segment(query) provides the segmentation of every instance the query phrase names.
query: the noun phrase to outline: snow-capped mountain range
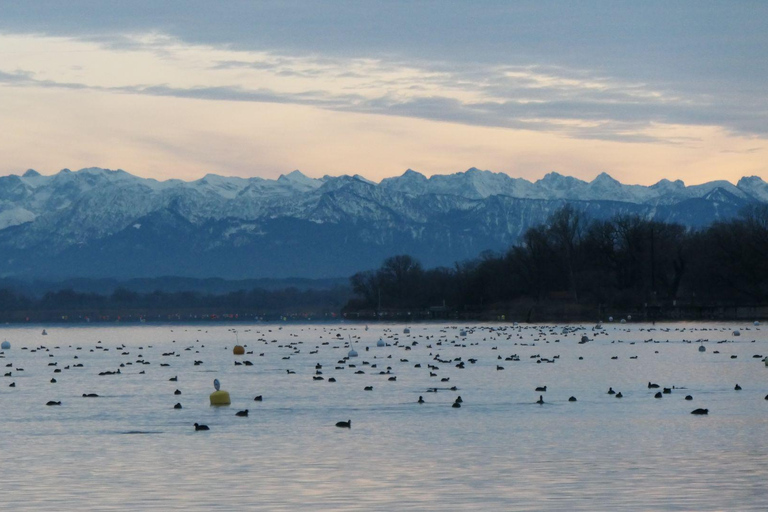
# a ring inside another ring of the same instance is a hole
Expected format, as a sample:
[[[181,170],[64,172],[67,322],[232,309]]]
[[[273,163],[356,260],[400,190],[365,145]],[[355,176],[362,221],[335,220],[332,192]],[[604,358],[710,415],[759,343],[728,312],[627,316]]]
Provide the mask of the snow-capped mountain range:
[[[385,257],[405,252],[419,258],[425,266],[449,265],[488,250],[504,250],[528,228],[542,222],[567,201],[596,219],[626,213],[697,227],[734,216],[749,203],[768,203],[768,184],[759,177],[744,177],[735,185],[723,180],[687,187],[683,182],[663,180],[652,186],[624,185],[604,173],[589,182],[551,172],[536,182],[473,168],[456,174],[427,177],[412,170],[377,184],[357,175],[312,179],[296,170],[275,180],[208,175],[195,181],[143,179],[120,170],[89,168],[74,172],[66,169],[47,177],[35,171],[0,177],[0,276],[49,278],[82,277],[132,278],[171,275],[194,277],[254,278],[263,277],[337,277],[378,266]]]

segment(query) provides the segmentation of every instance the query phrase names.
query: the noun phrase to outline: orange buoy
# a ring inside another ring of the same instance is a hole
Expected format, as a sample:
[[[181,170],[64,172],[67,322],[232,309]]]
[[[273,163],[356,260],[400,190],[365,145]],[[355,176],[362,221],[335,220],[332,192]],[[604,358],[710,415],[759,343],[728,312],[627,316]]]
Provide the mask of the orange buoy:
[[[240,345],[235,345],[233,349],[233,354],[238,355],[243,355],[245,352],[244,347]]]

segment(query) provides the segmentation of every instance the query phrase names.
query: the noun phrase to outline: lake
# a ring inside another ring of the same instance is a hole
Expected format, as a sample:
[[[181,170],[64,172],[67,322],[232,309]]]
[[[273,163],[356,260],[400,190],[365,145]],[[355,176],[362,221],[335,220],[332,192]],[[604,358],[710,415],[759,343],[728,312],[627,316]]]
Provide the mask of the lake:
[[[337,324],[4,326],[0,337],[13,345],[2,353],[0,388],[0,502],[4,510],[477,510],[765,510],[768,506],[768,371],[761,358],[768,355],[767,328],[744,323],[678,323],[650,325],[629,322],[594,325],[428,324],[401,325],[383,324]],[[229,407],[211,407],[208,400],[216,377],[233,398]],[[239,342],[249,354],[233,356],[232,349]],[[705,417],[689,414],[698,407],[710,410]],[[351,429],[335,427],[335,423],[351,419]],[[209,425],[210,431],[195,431],[194,423]],[[351,345],[360,356],[345,360]],[[459,395],[463,400],[459,409],[451,406]],[[247,418],[234,414],[248,408]],[[672,392],[653,397],[665,387]],[[623,397],[606,393],[611,387]]]

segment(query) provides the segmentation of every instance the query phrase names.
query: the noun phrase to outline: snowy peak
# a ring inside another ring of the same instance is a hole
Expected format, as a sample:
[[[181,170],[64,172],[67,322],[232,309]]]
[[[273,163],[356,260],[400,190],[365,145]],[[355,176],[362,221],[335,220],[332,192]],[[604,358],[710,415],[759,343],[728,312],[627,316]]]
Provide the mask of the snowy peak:
[[[428,178],[421,174],[409,168],[402,176],[383,179],[380,185],[385,190],[400,192],[412,196],[419,196],[427,194],[452,195],[473,199],[481,199],[496,195],[509,195],[517,197],[527,197],[530,184],[526,179],[514,179],[504,173],[497,173],[472,167],[466,171],[448,175],[434,175]]]
[[[422,195],[428,192],[428,179],[422,174],[409,168],[399,177],[386,178],[381,181],[380,186],[386,190],[403,193],[410,195]]]
[[[585,198],[588,188],[588,183],[582,180],[572,177],[562,175],[556,172],[549,172],[541,179],[533,183],[533,188],[539,198],[547,198],[570,199]]]
[[[213,193],[229,199],[236,197],[243,189],[247,187],[249,183],[248,179],[233,177],[225,177],[214,174],[208,174],[199,180],[190,183],[203,193]]]
[[[307,183],[315,181],[302,173],[298,170],[295,170],[287,174],[280,175],[276,181],[286,183]]]
[[[602,172],[589,184],[594,186],[609,187],[613,188],[621,186],[621,183],[616,180],[608,174],[606,172]]]
[[[737,188],[740,190],[762,202],[768,202],[768,183],[759,177],[755,176],[741,178],[737,184]]]
[[[281,175],[277,180],[278,184],[298,192],[305,192],[317,189],[322,185],[322,181],[307,177],[298,170],[295,170],[286,175]]]
[[[588,183],[577,178],[562,175],[556,172],[549,172],[541,179],[534,183],[554,189],[560,189],[587,184]]]
[[[427,179],[426,178],[423,174],[422,174],[417,171],[414,170],[409,168],[403,173],[402,178],[415,179],[422,181]]]
[[[371,185],[376,185],[376,183],[370,180],[369,180],[361,175],[357,174],[356,174],[352,177],[355,179]]]
[[[743,200],[739,197],[721,187],[718,187],[711,190],[701,198],[705,200],[722,203],[742,204]]]
[[[514,181],[511,177],[503,173],[496,173],[486,170],[482,170],[472,167],[463,174],[464,185],[473,192],[475,197],[480,198],[486,198],[492,196],[501,194],[506,195],[514,195],[520,192],[516,190]]]
[[[687,188],[682,180],[675,180],[674,182],[667,179],[663,179],[655,184],[648,187],[653,190],[657,190],[665,193],[669,193],[679,191]]]

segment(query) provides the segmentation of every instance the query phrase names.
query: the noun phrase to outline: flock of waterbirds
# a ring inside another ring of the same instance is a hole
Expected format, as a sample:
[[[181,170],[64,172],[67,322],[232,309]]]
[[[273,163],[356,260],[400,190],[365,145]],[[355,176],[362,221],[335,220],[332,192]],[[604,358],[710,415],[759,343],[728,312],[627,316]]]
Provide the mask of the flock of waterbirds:
[[[382,337],[374,343],[367,334],[368,326],[342,324],[301,329],[300,333],[289,334],[296,340],[281,344],[272,334],[283,326],[260,326],[244,330],[259,336],[256,343],[266,346],[276,346],[287,353],[283,357],[285,373],[333,384],[347,372],[357,375],[371,375],[386,376],[388,382],[398,383],[398,365],[410,365],[425,372],[441,384],[426,388],[423,393],[458,392],[460,387],[449,383],[470,365],[478,365],[479,357],[444,357],[439,353],[444,349],[469,349],[485,344],[493,351],[514,347],[534,347],[548,344],[567,343],[587,344],[597,338],[610,336],[600,323],[593,327],[553,325],[549,326],[521,325],[515,324],[469,327],[446,326],[438,329],[434,327],[422,334],[412,334],[410,328],[385,328]],[[24,346],[19,349],[40,355],[53,373],[48,383],[54,384],[68,372],[89,371],[99,376],[116,376],[129,372],[146,375],[141,366],[153,364],[142,352],[155,352],[152,345],[141,345],[131,348],[124,344],[113,347],[124,359],[115,370],[86,368],[77,355],[65,363],[59,354],[61,346],[47,347],[42,344],[31,348]],[[699,351],[705,352],[705,343],[727,343],[742,335],[740,331],[723,327],[708,329],[686,327],[648,328],[639,328],[651,336],[642,343],[662,343],[663,333],[673,330],[680,332],[710,331],[726,337],[717,340],[703,339],[683,340],[684,343],[699,343]],[[160,352],[160,366],[171,366],[168,358],[180,358],[185,351],[195,355],[182,359],[179,364],[206,365],[201,358],[206,350],[232,350],[230,344],[208,345],[198,339],[195,344],[178,351]],[[510,364],[556,364],[561,357],[556,354],[544,358],[540,352],[523,358],[520,354],[496,355],[492,363],[484,365],[486,370],[497,372],[505,371]],[[266,354],[244,344],[232,358],[234,366],[258,366],[248,356],[262,357]],[[663,386],[648,380],[647,390],[662,389],[653,394],[653,399],[660,399],[678,389],[673,385]],[[292,358],[309,357],[316,361],[311,372],[291,364]],[[25,370],[8,361],[4,377],[12,380],[7,387],[15,388],[14,374]],[[107,352],[111,349],[98,341],[94,347],[67,346],[75,351]],[[531,403],[543,405],[547,403],[544,398],[548,385],[541,385],[532,390],[539,398]],[[392,353],[381,355],[376,352],[382,346],[402,352],[402,357],[394,358]],[[0,359],[10,359],[13,353],[8,342],[4,342]],[[623,398],[623,393],[610,388],[604,393],[618,399]],[[351,429],[352,419],[335,423],[338,428]],[[210,431],[210,426],[194,422],[194,431]],[[708,415],[709,408],[695,408],[689,414]],[[461,408],[464,401],[458,394],[450,407]],[[47,401],[46,406],[63,406],[63,399]],[[82,398],[100,398],[96,392],[82,392]],[[342,358],[334,357],[333,349],[348,351]],[[249,409],[235,412],[236,417],[248,417]],[[422,393],[413,403],[417,405],[427,403]],[[756,353],[752,358],[762,360],[768,367],[768,358]],[[333,367],[334,377],[326,377],[324,372]],[[364,385],[362,392],[373,391],[374,385]],[[263,402],[263,395],[255,395],[253,402]],[[576,396],[569,396],[567,402],[578,402]],[[693,394],[686,394],[684,400],[693,401]],[[172,409],[182,409],[182,404],[178,401]],[[182,390],[175,389],[174,396],[182,395]],[[734,384],[734,392],[742,389],[739,384]],[[178,375],[167,380],[178,383]],[[131,357],[134,350],[140,351],[137,356]],[[611,343],[625,343],[615,338]],[[759,322],[754,322],[755,328],[759,331]],[[360,348],[364,355],[360,356],[356,348]],[[235,335],[239,330],[230,328]]]

